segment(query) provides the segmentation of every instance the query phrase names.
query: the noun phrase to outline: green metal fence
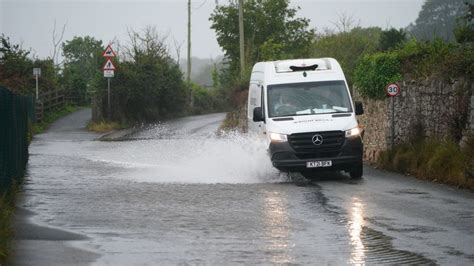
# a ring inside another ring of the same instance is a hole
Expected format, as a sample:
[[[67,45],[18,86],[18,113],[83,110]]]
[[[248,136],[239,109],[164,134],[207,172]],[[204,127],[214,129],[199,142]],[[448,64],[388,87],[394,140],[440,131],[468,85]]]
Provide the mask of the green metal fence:
[[[4,87],[0,86],[0,192],[6,190],[15,180],[19,181],[24,175],[28,157],[28,121],[34,121],[34,101],[32,97],[26,96],[21,96],[14,94]]]

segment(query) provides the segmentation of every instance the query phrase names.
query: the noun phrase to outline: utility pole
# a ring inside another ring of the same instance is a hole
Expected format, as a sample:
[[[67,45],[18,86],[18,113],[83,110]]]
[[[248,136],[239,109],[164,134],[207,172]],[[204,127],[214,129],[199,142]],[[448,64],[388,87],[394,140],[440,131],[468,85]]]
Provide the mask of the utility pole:
[[[188,0],[188,34],[187,53],[187,82],[190,83],[191,77],[191,0]]]
[[[239,0],[239,29],[240,49],[240,75],[242,80],[244,76],[245,63],[245,59],[244,40],[244,32],[243,13],[243,0]]]
[[[187,82],[189,87],[190,95],[190,107],[192,108],[194,105],[194,98],[191,83],[191,70],[192,72],[191,65],[191,0],[188,0],[188,36],[187,55]]]

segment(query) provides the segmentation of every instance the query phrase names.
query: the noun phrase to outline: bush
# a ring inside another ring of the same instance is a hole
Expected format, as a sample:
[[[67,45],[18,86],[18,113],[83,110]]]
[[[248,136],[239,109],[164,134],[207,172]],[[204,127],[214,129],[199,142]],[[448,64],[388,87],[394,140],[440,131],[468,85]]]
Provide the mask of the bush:
[[[130,47],[122,47],[126,50],[120,61],[115,63],[118,70],[115,77],[111,80],[112,96],[112,120],[128,124],[139,122],[150,122],[186,114],[189,93],[182,78],[182,74],[177,63],[171,59],[163,39],[158,36],[156,28],[145,28],[144,33],[130,32],[131,43]],[[102,100],[102,113],[107,115],[107,80],[97,74],[94,86],[100,88],[98,95]]]
[[[361,60],[356,69],[354,82],[359,91],[362,96],[375,99],[382,99],[385,95],[385,88],[387,84],[401,80],[402,77],[400,71],[400,62],[397,53],[376,53],[376,54],[364,56]]]
[[[222,111],[225,109],[226,104],[226,100],[223,94],[222,90],[214,88],[205,88],[194,83],[191,84],[191,89],[193,97],[193,104],[190,110],[190,114],[201,114]]]
[[[469,136],[471,137],[468,137],[463,145],[462,152],[464,155],[464,162],[466,166],[466,175],[471,178],[474,178],[474,136]]]
[[[393,28],[389,30],[382,31],[380,38],[379,45],[379,50],[383,51],[387,51],[398,47],[406,41],[406,33],[402,30],[404,29],[397,30]]]
[[[357,88],[362,96],[374,99],[379,99],[384,98],[385,94],[384,88],[389,83],[399,81],[403,77],[406,79],[435,76],[439,79],[450,79],[462,76],[474,77],[474,46],[471,44],[457,44],[447,43],[440,39],[430,42],[419,42],[412,39],[399,48],[388,52],[381,52],[364,56],[360,61],[355,70],[355,84]]]
[[[15,208],[15,201],[19,185],[15,184],[8,188],[5,192],[4,188],[0,188],[0,265],[7,265],[8,259],[12,252],[12,246],[13,232],[12,219],[14,214]]]
[[[428,161],[425,161],[427,170],[425,174],[425,178],[433,178],[446,181],[448,183],[456,183],[457,180],[464,180],[463,171],[463,160],[464,162],[463,155],[460,151],[458,145],[450,141],[446,141],[441,144],[437,146],[434,152],[430,157]]]
[[[474,180],[467,178],[465,175],[472,171],[474,166],[474,139],[469,139],[465,147],[461,150],[457,144],[450,140],[442,140],[429,138],[427,139],[418,139],[416,142],[397,145],[394,149],[383,152],[377,163],[381,168],[397,171],[403,173],[409,173],[422,179],[433,180],[462,187],[474,189]]]
[[[375,28],[355,28],[348,32],[342,32],[335,34],[323,35],[317,36],[317,37],[312,47],[313,51],[311,56],[316,57],[332,57],[337,59],[343,69],[350,87],[353,82],[354,69],[359,61],[364,55],[371,54],[377,51],[377,47],[379,46],[379,41],[382,30],[379,28],[373,27]]]

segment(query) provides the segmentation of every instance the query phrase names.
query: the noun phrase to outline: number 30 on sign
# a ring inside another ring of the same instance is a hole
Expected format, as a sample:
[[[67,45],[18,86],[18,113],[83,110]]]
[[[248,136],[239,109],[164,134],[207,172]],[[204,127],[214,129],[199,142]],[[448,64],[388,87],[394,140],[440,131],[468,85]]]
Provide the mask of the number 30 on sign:
[[[397,96],[400,92],[400,88],[398,84],[394,83],[391,83],[386,86],[386,92],[387,96],[392,97]]]

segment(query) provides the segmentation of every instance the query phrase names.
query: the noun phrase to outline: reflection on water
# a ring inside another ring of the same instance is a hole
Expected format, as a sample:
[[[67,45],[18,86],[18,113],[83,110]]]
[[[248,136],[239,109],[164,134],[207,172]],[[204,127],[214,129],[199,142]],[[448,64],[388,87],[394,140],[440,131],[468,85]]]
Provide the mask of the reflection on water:
[[[289,253],[291,249],[289,238],[290,236],[290,229],[291,225],[289,220],[287,203],[285,195],[277,191],[266,191],[264,199],[264,227],[266,240],[266,249],[271,257],[270,259],[273,264],[286,264],[290,263],[294,260]]]
[[[365,247],[361,237],[364,224],[363,209],[363,205],[359,198],[354,197],[352,200],[352,204],[350,213],[349,217],[348,228],[350,238],[351,246],[351,251],[350,264],[362,265],[365,264]]]

